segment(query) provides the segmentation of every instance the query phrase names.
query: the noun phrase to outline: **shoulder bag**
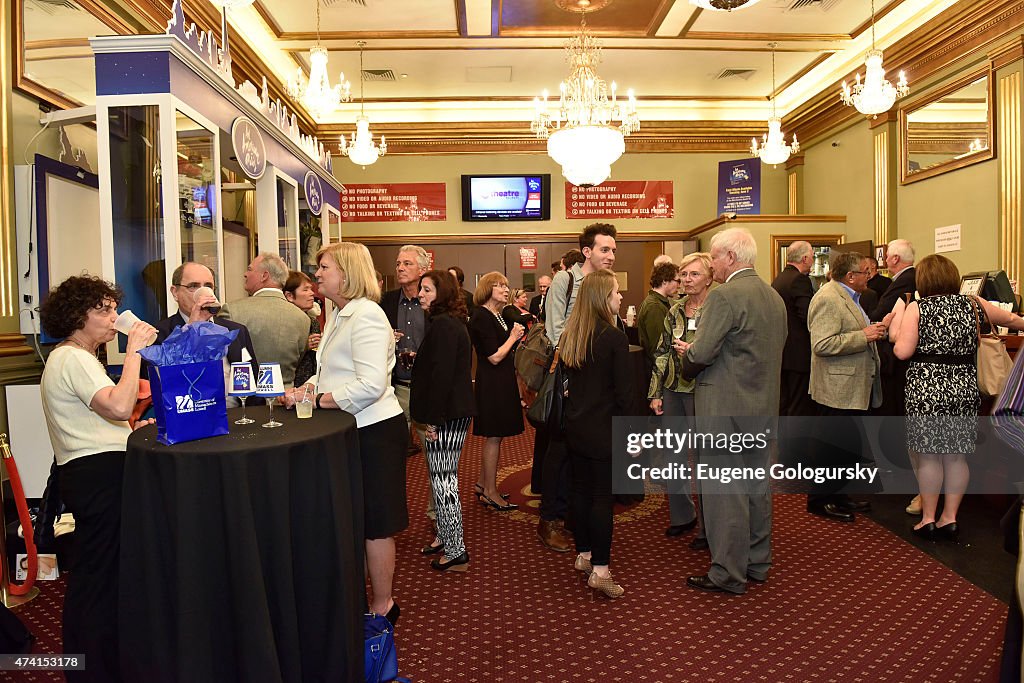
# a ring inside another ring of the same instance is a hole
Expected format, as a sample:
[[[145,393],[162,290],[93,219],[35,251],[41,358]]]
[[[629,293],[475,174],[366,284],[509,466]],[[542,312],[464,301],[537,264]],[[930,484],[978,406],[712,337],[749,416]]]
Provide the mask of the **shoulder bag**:
[[[979,390],[982,395],[989,396],[998,396],[1005,386],[1011,370],[1013,366],[1003,341],[995,334],[982,334],[979,314],[980,304],[972,298],[972,303],[976,319],[976,327],[978,340],[977,363],[977,377]]]

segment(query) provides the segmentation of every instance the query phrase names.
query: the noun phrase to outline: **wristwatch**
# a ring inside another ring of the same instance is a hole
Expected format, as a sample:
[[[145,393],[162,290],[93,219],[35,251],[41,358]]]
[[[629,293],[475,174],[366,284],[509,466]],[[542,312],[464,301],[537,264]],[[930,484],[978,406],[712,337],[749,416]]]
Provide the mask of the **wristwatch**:
[[[316,395],[315,402],[315,408],[317,409],[322,409],[321,402],[322,397],[323,399],[324,393],[319,393]]]

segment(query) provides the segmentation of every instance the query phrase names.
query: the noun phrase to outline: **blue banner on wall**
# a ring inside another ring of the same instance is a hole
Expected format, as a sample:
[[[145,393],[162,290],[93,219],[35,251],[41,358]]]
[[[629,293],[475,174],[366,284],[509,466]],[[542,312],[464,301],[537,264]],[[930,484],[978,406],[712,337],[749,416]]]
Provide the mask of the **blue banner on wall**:
[[[718,215],[729,213],[742,214],[760,214],[761,176],[761,161],[758,157],[732,161],[719,162],[718,185]]]

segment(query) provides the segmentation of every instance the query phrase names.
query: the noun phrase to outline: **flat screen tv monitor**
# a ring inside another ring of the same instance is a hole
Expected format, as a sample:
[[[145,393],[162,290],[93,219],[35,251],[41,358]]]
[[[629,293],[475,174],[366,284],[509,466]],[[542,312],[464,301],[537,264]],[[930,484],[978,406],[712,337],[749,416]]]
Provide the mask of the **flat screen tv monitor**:
[[[464,221],[550,221],[550,174],[525,174],[521,175],[462,175],[462,217]]]
[[[979,295],[986,300],[1012,304],[1014,313],[1019,310],[1017,300],[1005,271],[1001,270],[983,272],[976,272],[963,275],[961,283],[961,294],[970,294]]]

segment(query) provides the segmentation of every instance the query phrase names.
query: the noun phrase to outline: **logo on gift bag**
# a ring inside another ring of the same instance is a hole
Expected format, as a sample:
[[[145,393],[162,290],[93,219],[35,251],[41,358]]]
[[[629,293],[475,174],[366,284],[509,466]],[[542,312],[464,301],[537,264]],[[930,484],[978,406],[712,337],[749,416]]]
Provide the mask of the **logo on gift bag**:
[[[195,402],[191,396],[186,395],[184,396],[175,396],[176,404],[176,410],[178,413],[191,412],[195,412]]]

